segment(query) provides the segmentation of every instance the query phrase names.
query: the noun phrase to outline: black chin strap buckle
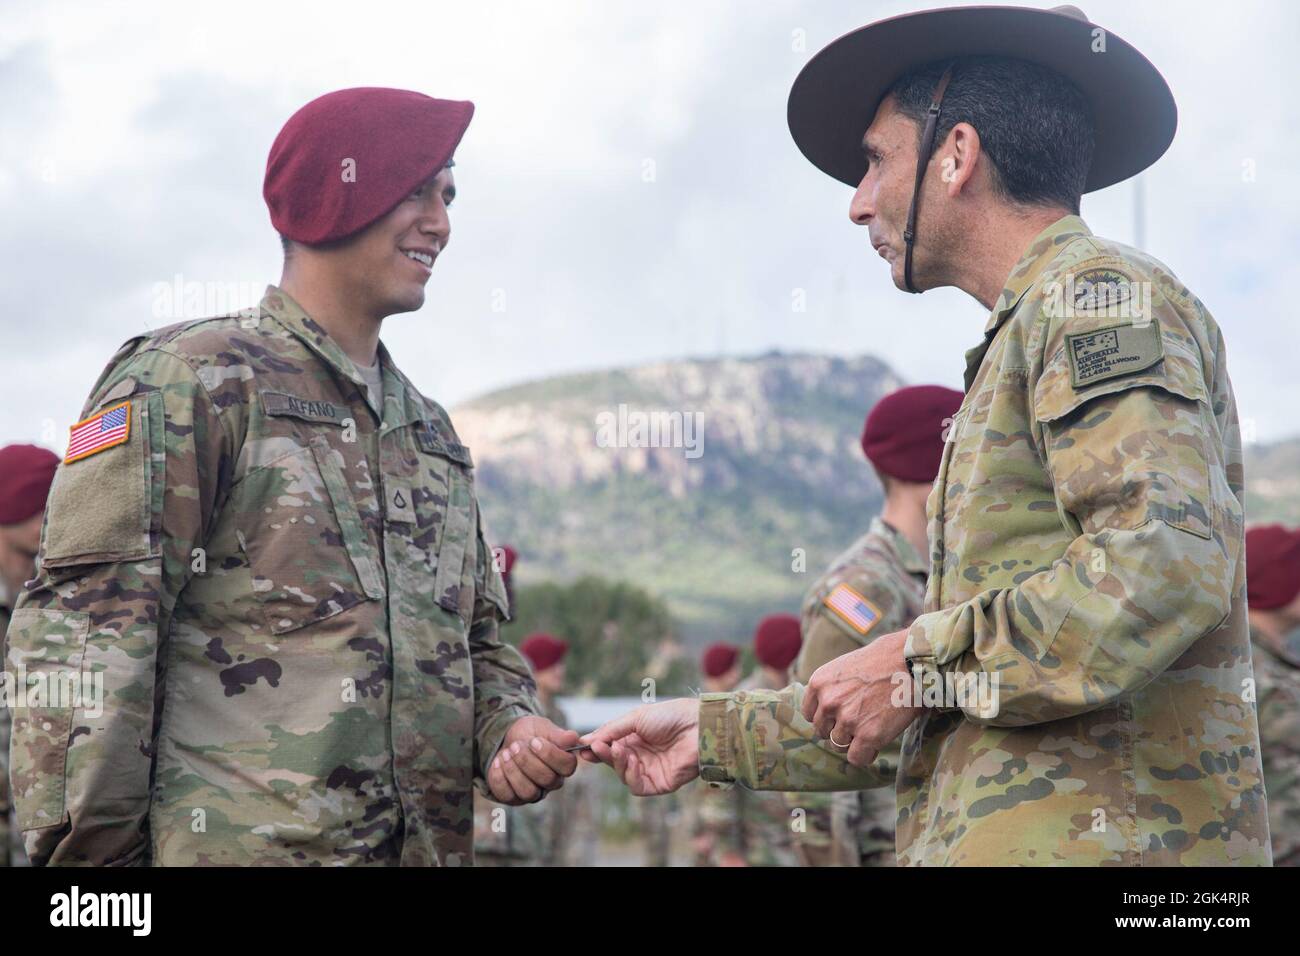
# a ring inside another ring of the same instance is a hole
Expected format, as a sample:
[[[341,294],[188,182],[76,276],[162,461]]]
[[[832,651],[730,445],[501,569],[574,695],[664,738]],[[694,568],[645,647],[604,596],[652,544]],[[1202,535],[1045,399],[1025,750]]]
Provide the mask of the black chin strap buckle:
[[[952,66],[948,65],[942,74],[933,92],[919,149],[914,187],[903,237],[905,244],[904,280],[906,291],[919,294],[912,281],[912,260],[921,187],[933,148],[942,101],[952,75]]]

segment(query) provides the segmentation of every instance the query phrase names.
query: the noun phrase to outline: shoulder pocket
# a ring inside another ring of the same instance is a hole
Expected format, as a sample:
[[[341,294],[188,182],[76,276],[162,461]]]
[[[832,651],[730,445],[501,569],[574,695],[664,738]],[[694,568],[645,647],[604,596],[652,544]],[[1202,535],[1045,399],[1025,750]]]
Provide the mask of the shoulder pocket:
[[[8,652],[7,661],[14,683],[11,761],[12,797],[19,829],[26,831],[59,825],[65,820],[68,751],[72,741],[74,707],[85,705],[81,687],[82,665],[89,628],[89,613],[23,607],[14,612],[7,635]]]
[[[71,429],[69,447],[55,477],[49,497],[41,553],[42,567],[139,560],[160,554],[155,525],[155,492],[161,492],[164,455],[151,455],[151,448],[162,449],[163,411],[159,392],[134,393],[118,402],[100,401],[99,410]],[[114,435],[115,421],[95,420],[121,407],[123,435]]]
[[[1034,405],[1063,523],[1071,532],[1137,528],[1156,519],[1202,538],[1212,538],[1214,522],[1210,463],[1216,460],[1206,445],[1215,429],[1199,358],[1176,338],[1163,336],[1163,356],[1149,368],[1076,389],[1070,382],[1071,364],[1062,347],[1053,357],[1036,385]]]
[[[1067,335],[1064,343],[1047,362],[1035,388],[1035,417],[1041,424],[1063,418],[1093,399],[1135,387],[1154,387],[1196,402],[1206,402],[1206,390],[1199,357],[1176,337],[1162,335],[1156,323],[1143,326],[1126,325],[1121,327],[1139,337],[1156,336],[1149,342],[1138,339],[1125,343],[1119,327]],[[1095,363],[1104,361],[1089,358],[1094,354],[1119,351],[1134,361],[1135,369],[1131,371]],[[1113,340],[1107,339],[1112,333],[1117,337]]]

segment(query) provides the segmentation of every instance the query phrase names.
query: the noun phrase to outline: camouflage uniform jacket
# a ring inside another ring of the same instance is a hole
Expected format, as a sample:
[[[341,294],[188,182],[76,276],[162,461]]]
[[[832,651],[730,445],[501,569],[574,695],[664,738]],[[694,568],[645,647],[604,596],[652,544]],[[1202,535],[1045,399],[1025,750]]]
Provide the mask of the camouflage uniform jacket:
[[[1300,629],[1278,641],[1273,641],[1252,630],[1256,701],[1269,809],[1269,819],[1274,866],[1300,866]]]
[[[1222,336],[1206,309],[1162,264],[1138,251],[1094,237],[1079,217],[1066,216],[1042,231],[1013,270],[986,327],[984,342],[967,353],[966,391],[928,504],[931,569],[924,613],[911,628],[905,653],[922,687],[949,675],[998,680],[995,714],[967,696],[961,706],[927,707],[904,735],[898,775],[900,864],[1268,864],[1270,851],[1256,717],[1243,692],[1252,674],[1245,597],[1241,445]],[[834,766],[824,742],[795,743],[811,729],[790,715],[801,691],[797,686],[776,701],[705,701],[701,715],[702,769],[715,776],[766,769],[772,783],[818,787],[877,775]],[[738,721],[751,721],[768,743],[731,742]],[[780,768],[770,765],[772,741],[780,745]]]
[[[803,645],[794,670],[794,678],[805,685],[817,667],[867,644],[875,637],[907,628],[922,610],[928,564],[905,537],[877,516],[866,534],[839,556],[809,590],[802,608]],[[855,866],[861,860],[887,864],[893,859],[895,846],[896,800],[891,790],[881,788],[837,794],[830,795],[831,831],[839,857]],[[868,602],[875,617],[866,626],[835,610],[839,602],[831,600],[837,593]],[[882,757],[897,765],[900,750],[896,743],[882,751]]]
[[[10,791],[9,774],[9,746],[11,723],[11,708],[7,699],[0,701],[0,867],[28,865],[23,845],[21,832],[16,825]],[[11,593],[4,583],[0,581],[0,652],[6,642],[5,637],[11,617],[13,602]],[[6,697],[11,688],[5,684]]]
[[[504,587],[485,544],[468,455],[439,406],[420,395],[380,346],[384,395],[375,403],[353,363],[291,298],[273,286],[250,314],[184,323],[127,341],[93,389],[84,417],[125,404],[129,440],[58,468],[45,519],[40,576],[19,601],[10,632],[9,665],[36,672],[103,675],[103,716],[69,706],[15,711],[12,749],[14,798],[29,852],[41,864],[467,864],[472,862],[471,795],[513,720],[537,711],[528,666],[497,634],[507,612]]]

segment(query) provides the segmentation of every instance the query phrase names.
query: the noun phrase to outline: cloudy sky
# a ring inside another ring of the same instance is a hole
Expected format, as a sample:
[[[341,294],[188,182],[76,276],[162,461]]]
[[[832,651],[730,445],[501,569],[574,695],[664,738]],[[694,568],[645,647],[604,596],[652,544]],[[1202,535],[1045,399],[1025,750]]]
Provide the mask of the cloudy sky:
[[[911,381],[959,385],[963,351],[979,339],[986,314],[954,289],[913,297],[896,292],[862,231],[846,219],[850,191],[807,165],[789,138],[784,117],[789,84],[810,55],[831,39],[865,22],[929,5],[899,2],[524,2],[80,3],[0,3],[0,292],[4,374],[0,381],[0,441],[36,441],[58,448],[103,364],[124,338],[188,315],[158,315],[158,286],[202,282],[223,310],[250,304],[279,274],[279,248],[260,195],[266,152],[281,124],[302,102],[335,88],[391,85],[476,102],[477,113],[458,155],[451,249],[439,261],[422,312],[388,319],[383,336],[401,365],[426,392],[449,406],[492,388],[558,373],[688,356],[752,354],[772,349],[880,355]],[[1294,55],[1300,7],[1282,0],[1224,3],[1085,0],[1089,17],[1136,45],[1164,72],[1180,105],[1179,135],[1170,151],[1145,176],[1146,246],[1203,299],[1225,331],[1239,403],[1263,441],[1300,434],[1300,321],[1287,295],[1300,274],[1299,106]],[[1085,197],[1083,213],[1095,232],[1129,243],[1135,239],[1132,183]],[[794,290],[805,290],[807,312],[792,310]]]

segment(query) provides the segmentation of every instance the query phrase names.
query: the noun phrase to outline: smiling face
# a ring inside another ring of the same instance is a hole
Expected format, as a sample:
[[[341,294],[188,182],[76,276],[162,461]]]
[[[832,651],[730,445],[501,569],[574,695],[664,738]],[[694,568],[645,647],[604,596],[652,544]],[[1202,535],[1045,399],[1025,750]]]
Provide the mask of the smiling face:
[[[917,128],[914,122],[894,108],[892,97],[886,97],[879,106],[875,118],[863,137],[863,148],[869,166],[854,195],[850,207],[850,217],[854,223],[867,226],[872,247],[890,264],[892,280],[899,289],[905,289],[904,274],[905,243],[903,239],[915,176],[918,149]],[[916,253],[914,249],[914,274],[917,270]]]
[[[425,303],[425,287],[438,256],[445,250],[450,238],[449,208],[457,192],[451,168],[443,168],[404,199],[390,212],[357,235],[333,250],[333,265],[346,273],[349,285],[362,290],[368,311],[377,316],[416,311]]]

